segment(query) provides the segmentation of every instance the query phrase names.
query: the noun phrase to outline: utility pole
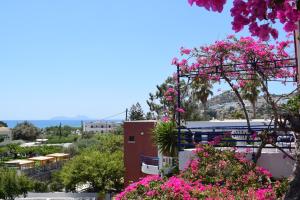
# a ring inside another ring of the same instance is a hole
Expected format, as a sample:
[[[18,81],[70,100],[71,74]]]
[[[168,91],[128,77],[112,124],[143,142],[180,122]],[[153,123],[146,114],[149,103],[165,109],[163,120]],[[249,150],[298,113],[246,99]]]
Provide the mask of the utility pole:
[[[300,39],[299,41],[300,37],[300,22],[298,22],[298,26],[297,30],[295,30],[294,34],[295,50],[295,55],[297,67],[297,83],[299,86],[300,82]]]
[[[128,121],[128,108],[126,108],[126,114],[125,121]]]

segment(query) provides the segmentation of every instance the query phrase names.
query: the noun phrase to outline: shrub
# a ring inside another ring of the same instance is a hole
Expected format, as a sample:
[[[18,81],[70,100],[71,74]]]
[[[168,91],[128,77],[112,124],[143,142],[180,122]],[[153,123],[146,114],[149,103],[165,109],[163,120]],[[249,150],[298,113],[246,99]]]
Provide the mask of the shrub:
[[[171,199],[186,200],[209,199],[240,199],[263,200],[270,200],[280,198],[286,190],[286,184],[278,182],[271,182],[272,175],[266,170],[260,167],[256,167],[251,161],[249,161],[242,155],[229,150],[219,150],[209,145],[202,145],[197,147],[194,158],[188,163],[186,168],[179,175],[168,178],[161,178],[157,176],[149,176],[129,186],[121,193],[117,196],[116,200],[139,199]]]

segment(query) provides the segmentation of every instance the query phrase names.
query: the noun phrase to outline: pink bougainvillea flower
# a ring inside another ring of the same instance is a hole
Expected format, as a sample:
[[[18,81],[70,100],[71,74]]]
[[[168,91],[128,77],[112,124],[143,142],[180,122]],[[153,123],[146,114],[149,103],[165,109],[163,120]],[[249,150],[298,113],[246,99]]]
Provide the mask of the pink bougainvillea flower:
[[[185,113],[185,110],[182,108],[177,108],[176,111],[180,113]]]

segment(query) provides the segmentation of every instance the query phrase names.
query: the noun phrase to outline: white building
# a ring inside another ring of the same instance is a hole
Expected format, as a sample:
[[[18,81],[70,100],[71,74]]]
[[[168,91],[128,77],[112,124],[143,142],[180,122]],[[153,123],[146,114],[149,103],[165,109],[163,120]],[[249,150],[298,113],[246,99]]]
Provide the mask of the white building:
[[[97,133],[95,132],[102,133],[112,133],[117,130],[117,128],[121,125],[118,123],[111,122],[105,121],[92,121],[88,122],[84,122],[83,127],[83,131],[86,132],[92,132]]]
[[[0,127],[0,145],[4,145],[8,143],[12,140],[12,133],[11,129],[10,129],[6,127]]]

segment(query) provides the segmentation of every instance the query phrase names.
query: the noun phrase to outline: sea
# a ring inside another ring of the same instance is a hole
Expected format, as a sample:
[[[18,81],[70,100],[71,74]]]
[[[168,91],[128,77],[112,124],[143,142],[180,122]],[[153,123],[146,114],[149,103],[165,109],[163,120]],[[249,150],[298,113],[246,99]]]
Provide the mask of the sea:
[[[67,125],[75,128],[80,128],[82,123],[84,122],[99,121],[97,120],[0,120],[1,121],[6,122],[9,128],[13,128],[19,123],[21,123],[25,121],[28,121],[33,124],[37,127],[40,128],[44,128],[54,126],[59,126],[60,124],[63,126]],[[111,122],[120,123],[123,121],[121,120],[107,120],[107,122]]]
[[[25,121],[28,121],[33,124],[37,127],[40,128],[44,128],[54,126],[58,126],[61,124],[62,126],[67,125],[73,127],[81,127],[82,122],[85,122],[81,120],[0,120],[6,123],[7,123],[9,128],[13,128],[19,123],[21,123]],[[92,120],[88,120],[86,121],[90,121]]]

